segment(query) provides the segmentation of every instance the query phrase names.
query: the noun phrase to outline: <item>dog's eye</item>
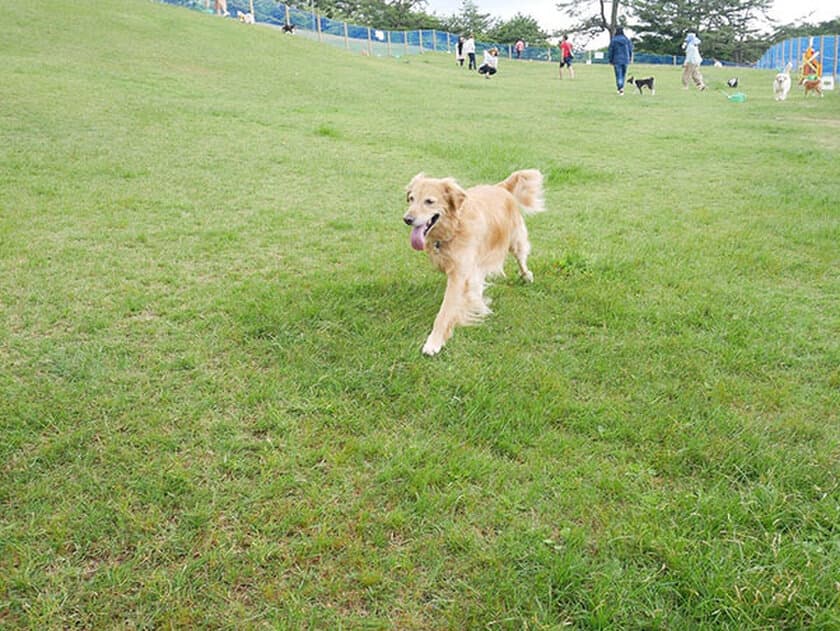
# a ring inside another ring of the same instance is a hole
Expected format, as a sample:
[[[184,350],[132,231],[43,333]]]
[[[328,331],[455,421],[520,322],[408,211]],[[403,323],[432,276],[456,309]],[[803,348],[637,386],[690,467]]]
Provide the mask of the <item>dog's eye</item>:
[[[408,202],[414,202],[414,196],[410,194],[407,194],[406,198]]]
[[[424,203],[428,206],[433,205],[435,202],[435,200],[431,198],[426,198],[424,201]]]

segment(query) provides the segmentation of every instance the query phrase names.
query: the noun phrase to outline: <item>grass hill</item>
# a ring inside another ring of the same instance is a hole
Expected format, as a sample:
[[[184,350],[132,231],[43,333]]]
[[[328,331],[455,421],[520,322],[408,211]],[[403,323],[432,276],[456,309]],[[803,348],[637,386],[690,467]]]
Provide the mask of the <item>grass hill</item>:
[[[741,71],[745,104],[731,103],[722,91],[731,70],[707,69],[710,92],[682,91],[677,67],[631,68],[657,77],[657,96],[616,95],[609,67],[580,65],[576,81],[558,81],[556,65],[501,60],[499,75],[486,82],[442,54],[386,59],[365,57],[272,29],[140,0],[71,3],[46,0],[5,15],[0,58],[4,71],[0,116],[0,624],[9,628],[213,627],[326,628],[835,628],[840,626],[840,465],[840,210],[840,98],[772,100],[770,72]],[[444,280],[409,244],[403,187],[419,170],[469,185],[500,180],[518,168],[540,168],[546,176],[548,212],[529,218],[536,283],[524,287],[512,274],[489,289],[495,313],[481,326],[459,329],[439,357],[419,354],[442,296]]]

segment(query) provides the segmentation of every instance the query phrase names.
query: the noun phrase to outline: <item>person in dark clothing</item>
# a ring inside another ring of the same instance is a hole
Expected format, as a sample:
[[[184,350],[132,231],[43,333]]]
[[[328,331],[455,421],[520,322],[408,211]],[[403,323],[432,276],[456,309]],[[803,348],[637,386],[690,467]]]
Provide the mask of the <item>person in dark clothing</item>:
[[[618,27],[610,43],[608,51],[608,61],[614,68],[617,89],[619,95],[623,95],[627,69],[632,60],[633,50],[631,41],[624,35],[623,28]]]
[[[464,60],[464,40],[463,36],[459,36],[456,46],[456,62],[463,68]]]

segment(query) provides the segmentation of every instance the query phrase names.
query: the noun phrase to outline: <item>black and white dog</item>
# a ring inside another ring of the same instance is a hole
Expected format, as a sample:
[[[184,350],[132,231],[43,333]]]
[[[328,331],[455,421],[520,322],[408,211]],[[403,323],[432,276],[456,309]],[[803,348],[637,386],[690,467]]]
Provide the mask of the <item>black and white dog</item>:
[[[734,77],[727,80],[727,84],[730,88],[734,88],[738,87],[739,81],[738,77]]]
[[[283,32],[289,34],[294,34],[295,32],[295,25],[293,24],[285,24],[282,28]]]
[[[627,83],[631,84],[636,86],[641,95],[645,86],[650,90],[651,95],[655,95],[655,80],[653,76],[645,78],[635,79],[632,75],[627,78]]]

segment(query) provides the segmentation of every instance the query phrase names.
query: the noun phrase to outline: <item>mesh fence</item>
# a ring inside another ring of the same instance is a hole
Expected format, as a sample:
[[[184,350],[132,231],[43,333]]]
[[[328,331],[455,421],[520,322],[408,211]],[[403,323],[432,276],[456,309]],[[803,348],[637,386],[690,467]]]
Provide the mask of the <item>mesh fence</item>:
[[[241,13],[250,13],[252,4],[255,22],[276,26],[293,25],[297,34],[356,52],[377,56],[399,57],[430,52],[440,52],[454,54],[459,35],[437,30],[392,31],[351,24],[271,0],[227,0],[227,11],[234,19]],[[511,43],[488,42],[476,42],[476,52],[479,62],[484,51],[493,47],[497,48],[501,55],[510,59],[518,58],[529,61],[560,62],[561,56],[558,48],[549,46],[527,46],[520,55],[516,54]],[[661,64],[679,66],[684,63],[684,56],[660,55],[638,53],[634,55],[634,64]],[[216,12],[216,0],[160,0],[166,3],[211,13]],[[605,54],[589,53],[575,53],[575,61],[598,64],[607,63]],[[704,60],[703,65],[713,64],[713,60]]]
[[[297,34],[354,51],[377,56],[398,57],[429,52],[440,52],[454,54],[459,35],[446,32],[428,29],[407,31],[399,30],[386,30],[352,24],[270,0],[253,0],[253,11],[256,22],[276,26],[293,25]],[[560,56],[558,48],[529,46],[520,55],[521,59],[537,61],[559,61]],[[215,0],[161,0],[165,3],[211,13],[218,12]],[[476,42],[476,53],[479,59],[485,50],[494,47],[498,48],[501,54],[509,58],[517,57],[512,44],[493,42]],[[250,13],[252,3],[248,0],[228,0],[226,4],[229,15],[235,19],[240,13]]]
[[[759,69],[771,69],[779,71],[783,69],[787,63],[791,63],[795,70],[800,69],[806,51],[810,45],[818,55],[817,59],[822,63],[822,75],[837,77],[838,73],[838,46],[840,46],[840,35],[821,35],[817,36],[793,38],[776,44],[766,51],[757,64]]]

